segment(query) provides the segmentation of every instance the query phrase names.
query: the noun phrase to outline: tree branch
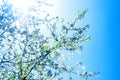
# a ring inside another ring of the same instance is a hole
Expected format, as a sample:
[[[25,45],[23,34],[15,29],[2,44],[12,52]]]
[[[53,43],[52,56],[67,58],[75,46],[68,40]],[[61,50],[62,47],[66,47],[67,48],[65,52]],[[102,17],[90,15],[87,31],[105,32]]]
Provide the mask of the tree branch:
[[[32,71],[36,66],[37,65],[39,61],[35,62],[35,63],[30,69],[28,73],[23,79],[24,80],[27,78],[27,77]],[[48,52],[42,57],[41,62],[51,53],[50,50],[45,52]]]

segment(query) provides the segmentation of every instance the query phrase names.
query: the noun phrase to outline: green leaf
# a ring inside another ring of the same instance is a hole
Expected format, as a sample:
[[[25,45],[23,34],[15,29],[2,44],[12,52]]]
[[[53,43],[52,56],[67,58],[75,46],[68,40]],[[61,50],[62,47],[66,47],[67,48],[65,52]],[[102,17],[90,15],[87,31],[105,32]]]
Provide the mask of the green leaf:
[[[73,80],[72,77],[69,77],[69,80]]]

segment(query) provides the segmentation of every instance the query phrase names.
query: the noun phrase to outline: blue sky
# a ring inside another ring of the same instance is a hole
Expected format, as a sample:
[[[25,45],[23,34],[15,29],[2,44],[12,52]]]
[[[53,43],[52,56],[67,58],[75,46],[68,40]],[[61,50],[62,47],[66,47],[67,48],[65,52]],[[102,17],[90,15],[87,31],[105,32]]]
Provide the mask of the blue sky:
[[[62,17],[66,20],[68,21],[73,20],[76,14],[78,9],[81,11],[82,10],[88,8],[89,10],[85,17],[82,21],[83,24],[90,24],[91,26],[90,30],[88,30],[88,35],[89,33],[92,37],[92,40],[88,41],[89,42],[84,43],[84,48],[83,53],[85,53],[81,55],[83,62],[89,71],[100,71],[101,74],[99,78],[91,78],[88,80],[120,80],[120,64],[119,60],[120,56],[120,50],[119,52],[120,46],[120,41],[119,36],[120,38],[119,32],[120,22],[120,18],[119,13],[120,15],[119,8],[119,4],[120,2],[117,0],[56,0],[56,2],[53,7],[55,7],[55,11],[54,14]],[[77,77],[74,77],[74,80],[81,80]],[[79,57],[74,58],[77,59],[79,59]],[[80,22],[78,25],[81,24]]]
[[[84,44],[84,48],[82,56],[83,61],[88,70],[89,70],[93,71],[98,70],[101,72],[101,76],[98,78],[90,78],[90,80],[120,80],[120,64],[118,60],[119,60],[120,56],[119,57],[120,51],[119,52],[120,45],[119,47],[120,42],[118,41],[120,41],[119,36],[120,38],[119,32],[120,26],[119,5],[119,1],[117,0],[56,0],[58,1],[56,5],[53,6],[57,6],[57,10],[58,10],[56,14],[59,15],[69,21],[70,20],[74,19],[78,9],[81,10],[88,8],[89,10],[85,17],[83,21],[86,24],[90,24],[91,26],[90,30],[88,30],[88,33],[92,36],[92,40],[85,43]],[[79,78],[75,78],[75,80],[79,80]],[[75,57],[78,58],[80,57]]]

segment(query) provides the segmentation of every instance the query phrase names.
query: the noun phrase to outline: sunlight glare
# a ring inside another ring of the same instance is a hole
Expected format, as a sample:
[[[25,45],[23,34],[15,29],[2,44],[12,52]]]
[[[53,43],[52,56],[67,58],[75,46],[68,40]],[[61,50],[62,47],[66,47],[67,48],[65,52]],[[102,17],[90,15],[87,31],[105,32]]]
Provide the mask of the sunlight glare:
[[[38,1],[42,1],[40,2],[44,1],[43,2],[42,6],[40,6],[40,10],[44,12],[39,12],[39,11],[35,12],[31,12],[30,13],[29,8],[34,7],[35,8],[37,6],[37,0],[13,0],[8,0],[8,2],[14,6],[12,7],[16,9],[14,10],[19,9],[17,11],[20,12],[20,16],[23,17],[24,17],[24,21],[26,21],[25,23],[27,26],[27,22],[26,24],[27,20],[26,20],[24,16],[31,14],[32,15],[36,15],[37,12],[41,13],[40,14],[39,16],[36,16],[40,18],[45,18],[46,14],[49,14],[47,13],[54,15],[54,10],[55,12],[54,8],[55,6],[54,5],[56,2],[56,0],[38,0]],[[44,26],[43,25],[40,29],[42,30],[42,35],[43,33],[46,37],[46,34],[48,37],[49,32],[47,28]],[[19,21],[16,21],[16,23],[18,28],[21,29],[20,25],[22,21],[23,25],[24,24],[23,22],[23,18],[19,18]],[[32,32],[34,30],[31,26],[30,28],[30,32]],[[45,10],[46,13],[44,13]],[[23,16],[21,15],[24,14]],[[49,5],[46,5],[47,4]]]
[[[9,0],[10,3],[14,5],[13,6],[20,8],[25,12],[27,11],[29,7],[35,5],[35,0]]]

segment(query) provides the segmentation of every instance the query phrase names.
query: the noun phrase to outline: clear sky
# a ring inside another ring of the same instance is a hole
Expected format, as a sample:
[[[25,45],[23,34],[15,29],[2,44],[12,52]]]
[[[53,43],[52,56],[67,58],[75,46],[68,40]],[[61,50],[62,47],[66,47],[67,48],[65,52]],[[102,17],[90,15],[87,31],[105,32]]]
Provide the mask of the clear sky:
[[[95,71],[95,70],[99,70],[101,73],[100,77],[98,78],[91,78],[88,80],[120,80],[120,54],[119,48],[120,50],[120,37],[119,33],[120,21],[120,15],[119,17],[120,11],[119,3],[120,3],[118,0],[56,0],[56,4],[54,6],[57,10],[56,14],[59,15],[69,21],[70,20],[74,19],[78,9],[81,10],[88,8],[89,10],[84,19],[84,23],[92,25],[91,26],[90,30],[88,30],[88,33],[92,36],[92,40],[87,42],[84,44],[84,48],[82,56],[83,61],[88,70]],[[75,78],[75,80],[80,80],[79,78]],[[78,58],[80,57],[75,57]]]
[[[90,30],[88,30],[88,35],[89,33],[92,37],[92,40],[88,41],[89,42],[84,43],[84,47],[83,52],[84,54],[81,55],[83,62],[88,70],[91,71],[100,71],[101,74],[99,78],[91,78],[88,80],[120,80],[120,50],[120,37],[119,33],[120,29],[120,6],[119,8],[120,2],[117,0],[53,0],[54,6],[53,5],[54,11],[51,13],[55,13],[53,14],[63,17],[65,20],[70,21],[68,20],[73,20],[76,14],[78,9],[81,11],[82,10],[88,8],[89,10],[85,17],[82,21],[85,24],[90,24],[91,26]],[[74,80],[81,80],[77,77],[74,77]],[[74,59],[78,59],[81,57],[77,57]]]

